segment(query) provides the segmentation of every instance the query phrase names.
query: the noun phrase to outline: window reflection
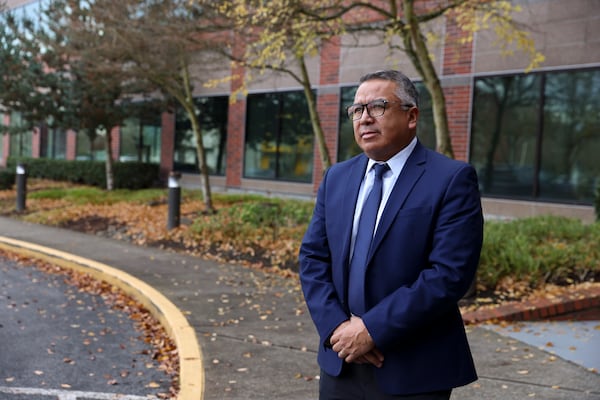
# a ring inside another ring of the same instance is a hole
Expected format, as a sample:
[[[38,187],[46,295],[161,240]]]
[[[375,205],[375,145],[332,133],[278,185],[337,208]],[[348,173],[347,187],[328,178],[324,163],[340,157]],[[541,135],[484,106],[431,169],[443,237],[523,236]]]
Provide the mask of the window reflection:
[[[203,97],[195,99],[206,158],[206,163],[210,175],[225,175],[228,108],[228,96],[219,96],[217,97]],[[174,162],[176,171],[199,172],[196,142],[190,122],[185,112],[180,108],[176,111],[175,146]]]
[[[547,198],[581,201],[585,201],[593,198],[593,190],[600,177],[600,163],[597,158],[600,153],[600,72],[571,72],[548,74],[545,87],[544,130],[540,175],[540,197]]]
[[[248,95],[245,150],[244,155],[244,176],[250,178],[257,178],[304,182],[311,182],[312,178],[313,158],[313,133],[305,97],[302,91],[256,94]]]
[[[600,70],[522,75],[478,78],[475,83],[471,144],[471,162],[477,168],[483,194],[502,197],[585,203],[592,203],[594,188],[600,176],[600,164],[595,160],[600,148]]]
[[[32,132],[23,121],[21,112],[12,111],[10,114],[9,126],[12,133],[10,135],[10,144],[9,146],[10,156],[19,157],[31,157],[32,153]]]

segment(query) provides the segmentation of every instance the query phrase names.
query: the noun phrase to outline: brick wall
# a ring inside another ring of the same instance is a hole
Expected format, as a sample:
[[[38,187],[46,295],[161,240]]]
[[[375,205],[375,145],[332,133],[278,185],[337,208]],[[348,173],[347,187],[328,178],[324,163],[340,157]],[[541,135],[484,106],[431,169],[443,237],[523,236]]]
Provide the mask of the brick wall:
[[[35,158],[39,158],[41,155],[42,147],[43,139],[42,141],[43,135],[47,135],[47,128],[41,128],[35,127],[32,131],[31,157]]]
[[[121,143],[120,138],[120,127],[115,127],[110,131],[111,137],[111,156],[113,160],[117,160],[118,161],[120,154],[120,147]]]
[[[470,122],[470,114],[472,90],[472,59],[473,49],[472,42],[462,44],[460,40],[467,35],[459,29],[452,18],[447,18],[446,23],[446,32],[441,79],[445,95],[450,136],[455,158],[466,161],[468,157]],[[457,81],[445,79],[449,76],[464,76]]]
[[[227,143],[226,187],[240,187],[243,174],[243,165],[244,145],[246,114],[246,98],[240,94],[236,99],[234,103],[230,103],[228,115]],[[232,70],[231,93],[235,92],[242,87],[245,74],[245,68],[234,63]],[[243,40],[237,40],[233,50],[234,54],[238,55],[242,55],[245,50],[243,44]]]
[[[161,119],[161,144],[160,155],[159,178],[162,182],[166,182],[170,173],[173,169],[175,145],[175,112],[163,112]]]
[[[319,89],[317,101],[317,108],[321,122],[321,126],[324,132],[325,142],[329,155],[332,164],[336,162],[337,155],[338,139],[340,95],[339,87],[340,53],[341,38],[337,37],[323,43],[321,53],[320,64]],[[324,172],[321,155],[315,138],[314,166],[313,173],[313,191],[317,190]]]
[[[65,156],[66,160],[74,160],[76,159],[76,155],[77,147],[76,148],[77,140],[77,133],[73,130],[69,129],[67,132],[66,139],[66,152]]]

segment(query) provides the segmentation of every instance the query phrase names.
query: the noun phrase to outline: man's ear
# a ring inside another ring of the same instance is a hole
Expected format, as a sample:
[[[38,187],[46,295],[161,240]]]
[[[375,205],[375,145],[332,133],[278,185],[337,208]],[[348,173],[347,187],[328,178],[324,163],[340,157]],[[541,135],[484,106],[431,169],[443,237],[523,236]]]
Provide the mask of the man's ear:
[[[408,123],[410,128],[416,129],[419,112],[419,110],[417,107],[413,107],[407,111],[408,117]]]

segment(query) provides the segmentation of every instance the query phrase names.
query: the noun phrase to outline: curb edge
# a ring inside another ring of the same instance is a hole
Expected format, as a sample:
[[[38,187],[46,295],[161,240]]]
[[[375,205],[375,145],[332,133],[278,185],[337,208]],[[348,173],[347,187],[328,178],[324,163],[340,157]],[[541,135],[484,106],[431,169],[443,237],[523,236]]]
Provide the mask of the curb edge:
[[[158,319],[172,337],[177,346],[179,357],[179,372],[180,388],[177,398],[179,400],[202,400],[204,396],[204,384],[205,378],[202,353],[195,332],[181,311],[161,293],[141,280],[123,271],[107,265],[68,253],[35,244],[0,236],[0,249],[6,250],[50,262],[59,266],[86,273],[96,278],[116,286],[145,306],[154,317]]]

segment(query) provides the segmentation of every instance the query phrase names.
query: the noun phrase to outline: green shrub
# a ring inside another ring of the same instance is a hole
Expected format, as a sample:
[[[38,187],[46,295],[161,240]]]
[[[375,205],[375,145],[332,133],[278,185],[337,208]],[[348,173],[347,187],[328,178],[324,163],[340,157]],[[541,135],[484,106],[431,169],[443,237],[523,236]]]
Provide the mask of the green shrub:
[[[9,170],[15,170],[18,163],[26,165],[27,175],[31,177],[84,184],[102,188],[106,188],[106,174],[104,161],[59,160],[42,158],[9,158],[7,164]],[[155,186],[158,180],[159,168],[157,164],[134,162],[115,162],[113,166],[114,188],[141,189]]]
[[[533,287],[545,282],[568,283],[572,280],[582,280],[600,273],[600,224],[587,225],[578,220],[559,217],[544,216],[540,217],[515,220],[509,222],[487,221],[485,225],[484,240],[478,274],[478,283],[493,289],[501,279],[509,276],[516,280],[528,280]]]
[[[13,186],[15,182],[16,178],[16,174],[14,168],[13,170],[3,169],[4,170],[0,170],[0,190],[4,190],[11,189]]]
[[[222,206],[215,215],[201,216],[195,220],[192,228],[196,234],[204,238],[216,237],[220,240],[228,239],[245,242],[253,242],[267,236],[277,238],[280,232],[286,230],[285,237],[301,232],[296,236],[301,236],[305,229],[312,213],[313,204],[305,201],[269,198],[256,195],[219,195],[219,201]]]

